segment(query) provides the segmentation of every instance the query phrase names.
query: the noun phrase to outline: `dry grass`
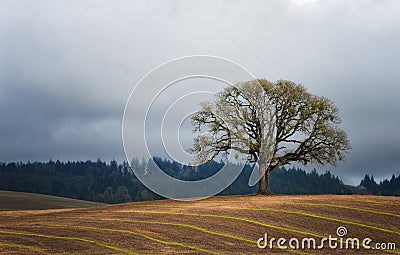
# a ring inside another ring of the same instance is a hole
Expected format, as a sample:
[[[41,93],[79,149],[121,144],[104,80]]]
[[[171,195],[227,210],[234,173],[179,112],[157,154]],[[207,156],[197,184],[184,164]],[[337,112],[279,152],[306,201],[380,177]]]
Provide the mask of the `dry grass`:
[[[38,194],[22,192],[6,191],[0,190],[0,211],[17,210],[25,210],[48,209],[76,208],[83,208],[97,206],[101,205],[101,203],[80,200],[60,197]]]
[[[201,201],[183,202],[169,200],[96,207],[80,209],[13,211],[0,212],[0,254],[158,254],[162,253],[177,254],[252,254],[281,253],[314,254],[318,253],[329,254],[375,254],[400,253],[400,199],[395,197],[318,195],[319,196],[250,196],[216,197]],[[370,238],[375,242],[394,242],[398,245],[396,251],[358,250],[331,249],[313,250],[309,249],[297,250],[284,250],[276,248],[265,250],[258,249],[256,241],[266,233],[271,237],[300,238],[313,237],[318,240],[329,235],[336,237],[336,228],[344,225],[348,231],[347,237]]]

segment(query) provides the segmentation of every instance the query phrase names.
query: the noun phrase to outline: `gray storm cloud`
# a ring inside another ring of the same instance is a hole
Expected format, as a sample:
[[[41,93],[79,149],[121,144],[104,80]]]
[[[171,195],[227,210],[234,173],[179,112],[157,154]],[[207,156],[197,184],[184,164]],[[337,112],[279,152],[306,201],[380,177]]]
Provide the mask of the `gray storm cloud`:
[[[311,92],[332,99],[340,109],[343,120],[342,127],[348,132],[353,148],[346,161],[337,168],[323,167],[342,177],[345,182],[355,184],[366,172],[380,178],[400,173],[400,99],[400,77],[398,60],[400,56],[400,2],[395,0],[377,1],[320,1],[316,0],[276,1],[54,1],[6,1],[0,1],[0,161],[17,161],[58,159],[65,160],[106,159],[124,159],[121,137],[121,123],[124,106],[130,92],[143,75],[161,63],[179,57],[196,54],[210,54],[233,60],[250,70],[255,76],[271,80],[287,79],[304,84]]]

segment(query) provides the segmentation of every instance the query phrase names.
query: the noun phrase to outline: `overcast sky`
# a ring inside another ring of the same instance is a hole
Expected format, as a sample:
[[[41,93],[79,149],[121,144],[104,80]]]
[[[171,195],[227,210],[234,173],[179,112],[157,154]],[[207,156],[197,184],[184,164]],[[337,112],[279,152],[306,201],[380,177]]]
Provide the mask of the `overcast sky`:
[[[0,161],[71,160],[124,159],[121,137],[121,121],[126,100],[137,82],[150,70],[166,61],[188,55],[203,54],[215,55],[235,61],[249,70],[256,76],[270,80],[287,79],[303,84],[313,93],[330,98],[339,107],[343,121],[342,127],[349,135],[353,148],[346,161],[335,168],[329,166],[318,170],[329,170],[343,179],[345,183],[357,184],[364,174],[373,174],[378,179],[400,173],[400,47],[400,1],[390,0],[343,1],[339,0],[247,1],[82,1],[34,1],[0,0]]]

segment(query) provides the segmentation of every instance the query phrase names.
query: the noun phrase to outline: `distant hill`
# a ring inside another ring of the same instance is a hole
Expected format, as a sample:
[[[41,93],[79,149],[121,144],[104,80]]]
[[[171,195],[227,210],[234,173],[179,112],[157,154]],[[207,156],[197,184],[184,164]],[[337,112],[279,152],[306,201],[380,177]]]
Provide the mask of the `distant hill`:
[[[102,205],[101,203],[92,202],[73,199],[52,196],[39,194],[19,192],[7,191],[0,190],[0,211],[17,210],[26,210],[49,209],[77,208],[84,208]]]

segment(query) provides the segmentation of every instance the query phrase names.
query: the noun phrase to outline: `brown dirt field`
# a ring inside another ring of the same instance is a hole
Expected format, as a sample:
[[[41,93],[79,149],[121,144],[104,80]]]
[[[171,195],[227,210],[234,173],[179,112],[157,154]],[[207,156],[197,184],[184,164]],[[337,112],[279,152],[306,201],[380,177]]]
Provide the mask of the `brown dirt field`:
[[[169,200],[126,204],[78,209],[11,211],[0,212],[0,254],[161,254],[265,254],[269,253],[278,254],[400,254],[400,197],[318,195],[316,196],[247,196],[215,197],[199,201],[182,202]],[[287,238],[287,243],[290,238],[315,238],[318,246],[321,239],[328,236],[337,237],[336,231],[339,226],[344,226],[347,230],[346,238],[372,239],[371,247],[378,243],[396,243],[396,250],[358,249],[330,249],[326,241],[324,249],[278,249],[276,240],[273,248],[259,249],[256,243],[266,232],[269,238]]]

